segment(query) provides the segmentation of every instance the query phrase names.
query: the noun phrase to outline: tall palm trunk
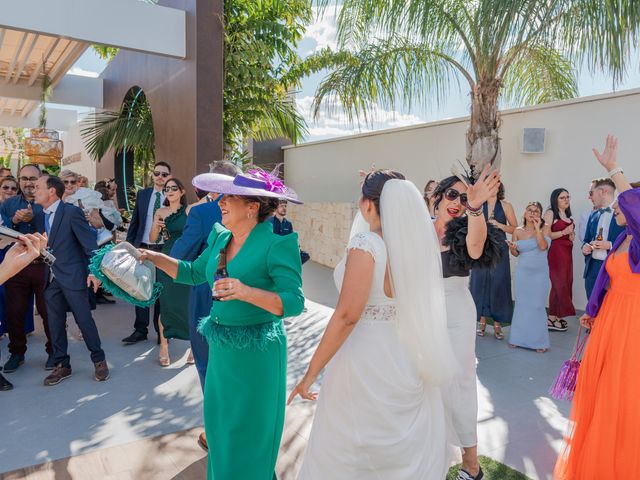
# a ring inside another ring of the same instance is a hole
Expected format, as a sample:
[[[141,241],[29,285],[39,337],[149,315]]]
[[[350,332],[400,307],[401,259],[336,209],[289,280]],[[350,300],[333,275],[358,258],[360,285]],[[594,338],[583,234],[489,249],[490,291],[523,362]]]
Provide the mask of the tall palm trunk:
[[[498,100],[500,93],[501,83],[500,79],[492,79],[474,85],[472,90],[471,115],[469,128],[466,135],[466,160],[474,175],[478,175],[488,163],[499,167],[501,162],[500,140],[499,136],[500,116],[498,110]]]

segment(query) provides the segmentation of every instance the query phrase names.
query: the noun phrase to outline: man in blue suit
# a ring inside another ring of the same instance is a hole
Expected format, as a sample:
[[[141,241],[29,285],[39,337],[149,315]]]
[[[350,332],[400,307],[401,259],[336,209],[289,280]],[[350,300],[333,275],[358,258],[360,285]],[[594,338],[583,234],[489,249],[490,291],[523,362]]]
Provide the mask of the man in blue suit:
[[[96,238],[89,225],[81,208],[62,202],[65,186],[59,177],[44,175],[37,180],[35,188],[35,202],[44,208],[44,226],[49,238],[48,245],[56,260],[52,267],[46,269],[47,284],[45,296],[49,312],[49,323],[52,341],[55,366],[53,372],[43,380],[45,386],[55,385],[70,377],[72,373],[70,358],[67,351],[66,313],[68,309],[72,312],[88,349],[91,353],[91,359],[94,364],[94,378],[98,381],[108,380],[109,372],[97,328],[91,313],[88,291],[88,287],[92,287],[96,291],[100,282],[88,272],[89,260],[97,248]]]
[[[609,177],[592,180],[589,196],[595,208],[589,217],[583,242],[582,252],[585,256],[585,264],[584,275],[587,298],[589,299],[601,267],[608,253],[616,239],[625,228],[617,225],[610,206],[614,203],[615,184]],[[597,239],[601,233],[602,240]]]
[[[215,223],[221,222],[221,213],[218,204],[219,196],[209,196],[204,192],[197,190],[197,195],[204,203],[197,204],[190,209],[185,227],[182,236],[176,240],[170,252],[170,256],[177,259],[189,261],[195,260],[207,247],[207,240]],[[208,345],[205,339],[197,330],[197,326],[200,319],[209,315],[212,305],[212,293],[207,282],[197,286],[192,287],[189,302],[189,333],[193,356],[203,390],[205,381],[208,358]],[[240,171],[235,165],[229,162],[214,162],[212,173],[218,173],[235,177]],[[208,450],[205,432],[199,435],[198,443],[203,449]]]
[[[158,162],[154,165],[153,174],[153,180],[154,186],[138,191],[135,207],[127,233],[126,240],[136,247],[158,251],[163,247],[159,244],[151,243],[149,237],[155,213],[162,205],[165,199],[163,190],[166,182],[171,176],[171,166],[165,162]],[[150,308],[135,307],[136,314],[133,333],[121,341],[127,346],[147,339],[150,316]],[[158,333],[158,320],[160,312],[160,305],[157,301],[154,307],[154,327]]]
[[[170,256],[177,259],[189,261],[195,260],[207,247],[207,240],[215,223],[221,222],[221,214],[218,204],[218,196],[207,196],[207,192],[197,191],[198,197],[204,202],[191,207],[182,236],[175,242],[170,252]],[[194,359],[203,389],[208,359],[208,346],[205,339],[197,331],[197,324],[201,318],[209,315],[212,304],[212,298],[211,291],[207,283],[198,286],[192,287],[189,302],[189,315],[190,337]],[[212,166],[212,173],[216,173],[235,177],[240,171],[235,165],[229,162],[219,161]]]

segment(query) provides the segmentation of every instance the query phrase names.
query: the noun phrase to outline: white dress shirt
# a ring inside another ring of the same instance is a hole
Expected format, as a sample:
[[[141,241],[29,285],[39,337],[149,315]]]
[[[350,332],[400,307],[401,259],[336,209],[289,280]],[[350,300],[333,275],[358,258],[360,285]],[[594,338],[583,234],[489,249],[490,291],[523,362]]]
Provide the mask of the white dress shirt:
[[[165,199],[164,191],[159,191],[154,188],[154,190],[152,193],[148,207],[146,221],[144,230],[142,238],[142,243],[148,244],[152,244],[149,237],[153,222],[154,211],[154,207],[156,199],[156,194],[160,192],[160,208],[162,208],[162,205]]]
[[[55,202],[46,209],[44,209],[44,213],[50,215],[48,220],[49,220],[48,230],[50,234],[53,224],[54,224],[54,220],[55,214],[62,200],[58,200]]]

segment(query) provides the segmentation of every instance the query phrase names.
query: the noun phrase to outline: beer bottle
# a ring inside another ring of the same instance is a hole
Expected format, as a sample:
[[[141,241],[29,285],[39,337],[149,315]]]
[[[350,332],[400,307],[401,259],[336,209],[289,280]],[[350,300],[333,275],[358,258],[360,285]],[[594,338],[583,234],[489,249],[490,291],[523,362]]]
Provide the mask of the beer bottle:
[[[603,227],[600,227],[598,233],[597,238],[596,236],[596,241],[602,241],[604,240],[603,235]]]
[[[214,275],[214,283],[219,280],[224,278],[228,278],[226,255],[226,249],[221,249],[219,255],[218,267]],[[212,291],[212,301],[221,301],[216,294],[215,288]]]

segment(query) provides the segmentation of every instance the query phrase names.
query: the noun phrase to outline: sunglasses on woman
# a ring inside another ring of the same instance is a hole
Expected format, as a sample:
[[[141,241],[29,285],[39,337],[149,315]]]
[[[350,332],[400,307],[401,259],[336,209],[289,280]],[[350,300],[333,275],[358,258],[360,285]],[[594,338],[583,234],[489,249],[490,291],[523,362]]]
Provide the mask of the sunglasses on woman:
[[[12,186],[4,185],[3,187],[2,185],[2,190],[10,191],[14,191],[17,192],[18,190],[18,188],[14,186]]]
[[[77,180],[65,180],[62,182],[66,185],[75,185],[77,184]]]
[[[171,173],[165,172],[154,171],[153,174],[153,176],[158,177],[158,176],[162,176],[163,178],[167,178],[170,174]]]
[[[454,201],[459,198],[462,205],[467,206],[467,204],[468,198],[466,193],[461,193],[458,191],[452,188],[448,188],[444,193],[444,197],[449,201]]]
[[[174,186],[170,186],[166,187],[163,189],[164,193],[175,192],[179,191],[181,189],[177,186],[173,185]]]

